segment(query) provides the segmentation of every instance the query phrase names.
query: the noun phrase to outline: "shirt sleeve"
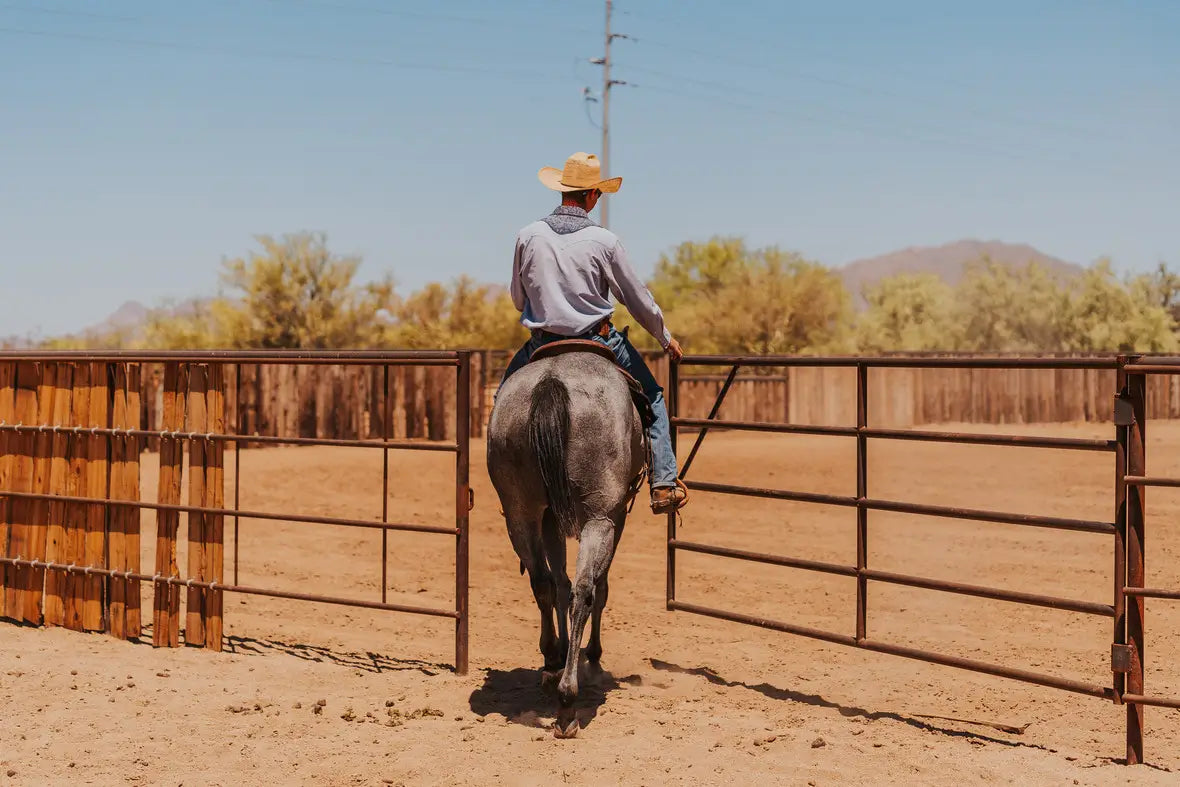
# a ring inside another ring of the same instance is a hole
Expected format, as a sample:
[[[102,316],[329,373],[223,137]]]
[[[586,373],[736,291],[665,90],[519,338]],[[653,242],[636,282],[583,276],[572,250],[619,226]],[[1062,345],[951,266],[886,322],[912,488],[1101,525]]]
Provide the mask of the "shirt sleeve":
[[[672,337],[665,324],[663,313],[648,288],[637,275],[630,263],[622,243],[616,240],[614,247],[610,250],[607,269],[609,283],[612,294],[624,305],[640,325],[659,341],[661,347],[667,349]]]
[[[510,292],[513,304],[517,310],[523,312],[526,304],[526,295],[521,274],[521,266],[523,245],[519,237],[516,240],[510,287]]]

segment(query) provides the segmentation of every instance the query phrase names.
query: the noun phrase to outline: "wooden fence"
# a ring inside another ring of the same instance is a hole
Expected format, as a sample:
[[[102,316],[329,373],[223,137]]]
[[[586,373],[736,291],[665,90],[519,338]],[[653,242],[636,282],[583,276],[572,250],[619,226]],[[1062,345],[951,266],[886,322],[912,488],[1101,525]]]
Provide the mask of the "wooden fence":
[[[454,371],[446,368],[390,367],[387,375],[381,367],[283,366],[241,366],[240,385],[234,369],[227,368],[226,420],[246,434],[337,438],[342,439],[420,438],[441,440],[454,439]],[[870,419],[876,426],[901,428],[943,423],[1015,424],[1110,421],[1115,373],[1107,371],[991,369],[964,370],[889,368],[870,372]],[[855,422],[855,375],[850,369],[797,367],[763,374],[743,371],[736,380],[719,416],[727,419],[826,425],[849,424]],[[485,350],[472,356],[472,402],[472,436],[482,436],[509,353]],[[706,417],[725,376],[684,367],[681,371],[681,412],[687,417]],[[1180,418],[1180,379],[1162,376],[1149,379],[1149,416],[1156,419]],[[145,370],[143,426],[159,430],[163,413],[159,370]],[[668,358],[659,354],[645,354],[650,367],[661,385],[668,380]],[[386,419],[384,394],[389,397],[389,424]]]
[[[309,437],[339,439],[410,439],[453,440],[455,436],[455,369],[447,367],[390,366],[275,365],[239,364],[226,367],[225,421],[228,429],[244,435]],[[149,365],[144,372],[142,425],[147,430],[161,430],[165,416],[164,375],[160,365]],[[472,402],[482,402],[487,389],[485,352],[472,355]],[[471,435],[482,436],[486,416],[484,408],[472,407]],[[159,440],[150,440],[147,447],[158,450]],[[485,407],[490,413],[490,398]]]
[[[423,352],[382,355],[305,353],[296,372],[283,372],[284,355],[195,353],[161,354],[9,354],[0,358],[0,617],[31,624],[107,633],[133,641],[150,625],[153,644],[169,648],[185,644],[219,651],[223,644],[223,594],[230,592],[454,618],[456,626],[456,668],[462,673],[467,663],[467,536],[469,436],[464,428],[448,443],[400,439],[390,448],[452,452],[455,456],[455,524],[395,523],[382,519],[359,519],[267,511],[240,511],[245,518],[448,535],[456,540],[456,607],[452,610],[386,603],[386,565],[382,559],[381,602],[225,583],[225,518],[239,513],[235,494],[232,509],[225,502],[225,449],[239,440],[227,421],[234,416],[274,444],[354,445],[371,435],[393,438],[452,435],[471,418],[466,388],[472,366],[466,353]],[[159,451],[157,500],[141,500],[141,456],[150,439]],[[155,517],[155,544],[142,544],[141,526]],[[141,619],[144,598],[153,606],[149,625]],[[365,448],[380,448],[382,442],[367,440]],[[436,408],[452,408],[449,420]],[[352,364],[345,373],[335,363]]]

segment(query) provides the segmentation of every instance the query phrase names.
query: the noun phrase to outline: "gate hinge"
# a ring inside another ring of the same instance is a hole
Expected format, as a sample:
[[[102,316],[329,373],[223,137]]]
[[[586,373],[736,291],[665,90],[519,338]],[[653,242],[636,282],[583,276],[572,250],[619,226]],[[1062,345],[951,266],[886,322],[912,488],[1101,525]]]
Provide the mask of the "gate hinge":
[[[1130,398],[1125,395],[1120,393],[1115,395],[1114,400],[1113,418],[1115,426],[1124,427],[1132,426],[1135,422],[1134,411]]]
[[[468,509],[469,511],[473,510],[475,503],[475,497],[474,490],[471,488],[468,489],[469,494]]]
[[[1132,656],[1133,651],[1131,646],[1123,644],[1112,644],[1111,653],[1111,666],[1112,672],[1119,673],[1129,673],[1131,670]]]

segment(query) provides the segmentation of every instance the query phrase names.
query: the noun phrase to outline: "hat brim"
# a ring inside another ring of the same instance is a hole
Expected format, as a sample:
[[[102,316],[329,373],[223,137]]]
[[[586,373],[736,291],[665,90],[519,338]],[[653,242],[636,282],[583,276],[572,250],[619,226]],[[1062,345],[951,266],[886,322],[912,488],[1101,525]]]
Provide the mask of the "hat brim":
[[[543,167],[538,174],[539,181],[548,188],[555,191],[566,193],[580,191],[597,190],[607,193],[614,193],[619,191],[622,181],[622,177],[611,178],[586,186],[578,186],[572,187],[561,183],[562,171],[551,167]]]

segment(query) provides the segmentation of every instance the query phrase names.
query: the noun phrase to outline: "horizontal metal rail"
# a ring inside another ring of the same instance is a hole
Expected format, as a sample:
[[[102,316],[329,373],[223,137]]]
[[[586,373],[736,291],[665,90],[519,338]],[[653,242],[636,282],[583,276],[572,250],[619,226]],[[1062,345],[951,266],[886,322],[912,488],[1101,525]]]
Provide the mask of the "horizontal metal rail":
[[[1115,614],[1114,607],[1110,605],[994,588],[940,580],[869,569],[865,569],[862,574],[871,580],[900,585],[990,599],[1113,618]]]
[[[783,424],[678,417],[671,420],[674,425],[684,430],[699,429],[765,432],[825,436],[852,436],[863,435],[868,438],[893,440],[1022,447],[1092,451],[1113,451],[1117,444],[1115,440],[1014,435],[995,435],[974,433],[948,432],[839,426]]]
[[[32,500],[76,504],[130,507],[149,510],[204,514],[248,519],[363,528],[390,531],[429,533],[455,536],[459,534],[458,528],[452,527],[404,523],[388,523],[376,521],[289,514],[232,509],[157,503],[143,501],[84,497],[0,490],[0,498]]]
[[[0,420],[0,432],[43,434],[69,434],[83,436],[96,436],[199,440],[214,442],[270,444],[300,446],[325,446],[449,452],[456,452],[458,447],[456,443],[407,440],[360,440],[250,435],[180,431],[169,431],[72,426],[9,424]]]
[[[874,581],[971,596],[1106,617],[1114,617],[1114,609],[1111,605],[1001,589],[869,569],[865,569],[860,575]],[[685,551],[822,573],[851,577],[858,576],[856,567],[697,543],[674,539],[668,543],[671,547]]]
[[[926,516],[1025,526],[1029,526],[1099,534],[1116,534],[1116,526],[1112,523],[1079,519],[962,508],[908,503],[870,499],[865,499],[864,504],[867,509],[872,510],[916,514]]]
[[[857,573],[856,567],[768,554],[673,539],[668,543],[671,547],[685,551],[786,567],[851,577],[855,577]]]
[[[1107,452],[1115,450],[1118,441],[1101,439],[1014,435],[995,435],[972,433],[872,428],[861,430],[868,438],[907,441],[914,441],[1001,446]]]
[[[711,482],[691,481],[686,479],[682,482],[691,490],[789,501],[846,507],[856,507],[857,499],[853,496],[845,496],[751,487]]]
[[[1180,363],[1173,364],[1167,363],[1129,363],[1124,366],[1125,371],[1130,374],[1180,374]]]
[[[458,618],[458,612],[451,610],[359,600],[339,597],[267,589],[231,584],[227,584],[108,569],[97,567],[16,558],[0,557],[0,563],[20,567],[53,570],[88,575],[105,576],[117,579],[135,580],[191,588],[197,588],[295,600],[433,616],[437,617]]]
[[[1180,600],[1180,590],[1174,590],[1154,588],[1134,587],[1125,587],[1123,590],[1124,595],[1134,597]]]
[[[1180,698],[1175,699],[1136,694],[1124,694],[1120,696],[1124,704],[1135,704],[1169,708],[1180,709]]]
[[[1134,476],[1126,476],[1125,480],[1128,485],[1137,486],[1170,487],[1175,488],[1180,487],[1180,479],[1160,477]]]
[[[856,645],[864,649],[992,675],[1114,701],[1115,695],[1112,688],[1089,683],[990,663],[978,660],[935,653],[929,651],[872,640],[864,640]]]
[[[219,363],[312,365],[355,365],[458,366],[460,353],[456,351],[320,351],[298,350],[268,351],[263,350],[159,351],[108,350],[100,351],[70,350],[49,351],[0,350],[0,361],[60,362]]]
[[[855,647],[857,643],[855,637],[756,616],[722,610],[672,599],[667,602],[667,609],[693,613],[739,623],[775,630],[841,645]]]
[[[794,424],[780,424],[712,419],[678,417],[671,419],[671,423],[683,431],[699,429],[761,432],[827,436],[854,436],[858,433],[856,427]]]
[[[830,356],[753,356],[731,355],[686,355],[679,362],[680,367],[735,365],[753,367],[825,367],[854,368],[861,365],[870,368],[940,368],[963,369],[1106,369],[1113,370],[1117,368],[1116,356],[1087,358],[1069,357],[1051,358],[947,357],[894,356],[878,357]],[[1180,373],[1180,367],[1163,366],[1159,368]],[[1127,365],[1127,371],[1137,371],[1137,366]]]
[[[995,664],[867,639],[859,641],[854,637],[756,616],[740,614],[677,600],[669,600],[666,608],[784,632],[841,645],[864,649],[1021,681],[1111,700],[1115,698],[1114,689],[1093,684]]]
[[[1057,529],[1100,534],[1113,534],[1117,531],[1113,523],[1087,520],[933,505],[908,503],[867,498],[859,500],[855,497],[750,487],[709,482],[685,481],[686,486],[691,490],[845,507],[862,506],[869,510],[916,514],[925,516]]]

